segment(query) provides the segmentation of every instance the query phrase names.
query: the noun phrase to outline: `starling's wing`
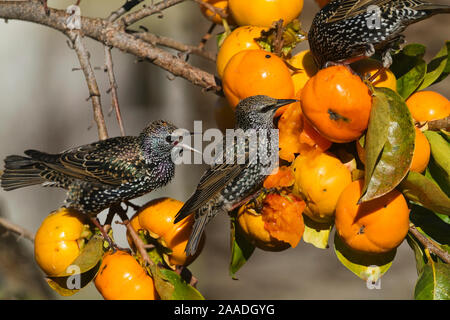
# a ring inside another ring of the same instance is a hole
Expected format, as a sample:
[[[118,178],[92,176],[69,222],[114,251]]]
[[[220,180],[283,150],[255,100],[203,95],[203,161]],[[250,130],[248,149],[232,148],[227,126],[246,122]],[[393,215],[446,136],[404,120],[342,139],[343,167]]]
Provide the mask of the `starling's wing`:
[[[337,8],[335,8],[334,13],[329,16],[326,22],[331,23],[347,19],[358,15],[366,12],[369,6],[376,6],[381,9],[385,4],[392,3],[392,0],[345,0],[340,2]]]
[[[194,194],[186,202],[176,216],[174,223],[176,223],[180,221],[190,214],[196,211],[201,207],[219,192],[223,190],[227,185],[243,171],[246,166],[245,164],[219,164],[212,167],[203,175]]]
[[[134,141],[135,137],[116,137],[90,144],[68,150],[62,153],[59,158],[61,166],[57,166],[55,169],[77,177],[84,180],[94,181],[110,185],[118,185],[135,180],[142,172],[142,168],[139,149]]]

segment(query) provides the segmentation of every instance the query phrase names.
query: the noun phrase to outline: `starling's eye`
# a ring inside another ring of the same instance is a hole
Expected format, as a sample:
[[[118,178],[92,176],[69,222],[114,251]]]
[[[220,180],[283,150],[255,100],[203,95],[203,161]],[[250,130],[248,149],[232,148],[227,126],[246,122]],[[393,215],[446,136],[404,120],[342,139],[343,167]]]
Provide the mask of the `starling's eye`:
[[[275,104],[273,105],[265,105],[261,110],[261,112],[265,113],[269,111],[274,109],[275,105]]]
[[[165,140],[166,140],[167,143],[172,143],[172,138],[170,134],[169,136],[167,136]]]

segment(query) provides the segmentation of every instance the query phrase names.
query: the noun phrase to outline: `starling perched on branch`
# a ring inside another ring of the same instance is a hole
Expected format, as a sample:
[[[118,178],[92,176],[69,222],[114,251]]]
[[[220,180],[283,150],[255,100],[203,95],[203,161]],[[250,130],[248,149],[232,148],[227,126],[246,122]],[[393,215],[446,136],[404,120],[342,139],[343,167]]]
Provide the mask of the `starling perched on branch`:
[[[216,157],[222,159],[221,163],[217,163],[205,172],[200,181],[195,192],[187,201],[177,214],[174,224],[191,214],[195,214],[195,223],[185,250],[188,255],[195,255],[201,236],[206,225],[220,211],[230,211],[242,203],[260,189],[266,176],[270,174],[269,167],[274,164],[261,161],[261,150],[254,149],[263,146],[268,155],[274,146],[278,152],[278,144],[271,146],[274,142],[269,137],[265,145],[253,146],[246,139],[243,147],[237,143],[228,148],[223,144],[224,152]],[[241,129],[250,132],[257,132],[259,140],[261,134],[265,135],[274,128],[273,117],[276,110],[284,105],[296,102],[298,100],[288,99],[277,100],[266,96],[252,96],[241,101],[236,108],[236,129]],[[245,153],[245,163],[236,161],[234,155],[238,156]],[[235,161],[226,161],[231,158]]]
[[[112,138],[70,149],[59,154],[50,154],[34,150],[28,150],[24,152],[27,156],[11,155],[5,158],[5,169],[0,178],[2,188],[7,191],[38,184],[45,186],[59,187],[68,190],[65,205],[88,214],[94,215],[111,206],[138,197],[167,184],[174,177],[175,165],[172,161],[171,154],[173,147],[180,145],[173,133],[177,128],[168,122],[160,121],[155,121],[145,128],[139,136],[128,136]]]
[[[314,19],[308,35],[308,39],[311,51],[318,65],[322,67],[331,62],[347,64],[366,57],[370,57],[377,51],[382,54],[383,67],[388,68],[392,63],[391,51],[397,50],[404,41],[404,36],[400,34],[410,25],[440,13],[450,13],[450,5],[442,5],[429,3],[419,0],[333,0],[319,11]]]

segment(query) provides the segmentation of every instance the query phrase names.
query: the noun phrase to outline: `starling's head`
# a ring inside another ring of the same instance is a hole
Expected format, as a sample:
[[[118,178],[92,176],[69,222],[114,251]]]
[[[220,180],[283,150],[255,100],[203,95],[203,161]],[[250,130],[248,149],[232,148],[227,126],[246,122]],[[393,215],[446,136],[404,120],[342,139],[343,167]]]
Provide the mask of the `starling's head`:
[[[294,99],[276,99],[262,95],[256,95],[244,99],[239,102],[236,108],[235,115],[236,113],[236,127],[246,130],[249,129],[269,129],[273,128],[273,117],[277,109],[285,105],[298,101]]]
[[[142,148],[147,159],[152,162],[156,160],[165,160],[170,159],[172,149],[178,144],[181,139],[181,137],[174,135],[175,130],[177,130],[177,127],[170,123],[162,120],[158,120],[153,122],[148,126],[144,129],[140,135],[141,143]]]

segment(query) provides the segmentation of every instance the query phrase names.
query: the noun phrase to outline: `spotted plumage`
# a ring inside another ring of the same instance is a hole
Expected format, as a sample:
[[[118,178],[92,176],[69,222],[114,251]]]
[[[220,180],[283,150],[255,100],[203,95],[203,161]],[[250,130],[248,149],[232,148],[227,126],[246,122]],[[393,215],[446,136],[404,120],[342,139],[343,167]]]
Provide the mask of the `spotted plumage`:
[[[27,156],[12,155],[5,158],[5,169],[0,178],[2,188],[7,191],[38,184],[68,189],[65,205],[88,214],[96,214],[114,204],[140,196],[165,185],[173,178],[175,166],[171,158],[171,150],[178,142],[171,135],[177,128],[171,124],[163,121],[155,121],[145,128],[139,136],[129,136],[112,138],[70,149],[58,154],[50,154],[35,150],[28,150],[24,152]]]
[[[377,50],[381,53],[384,67],[388,67],[392,64],[391,51],[398,48],[403,42],[402,32],[411,24],[418,22],[439,13],[450,13],[450,6],[429,3],[418,0],[333,0],[319,11],[314,19],[308,35],[308,39],[311,51],[318,65],[322,67],[331,62],[351,62],[358,59],[372,56]]]
[[[243,100],[236,106],[236,129],[242,129],[243,133],[251,133],[251,129],[255,131],[259,139],[266,139],[266,143],[250,144],[251,139],[246,139],[244,144],[234,143],[231,147],[224,142],[223,147],[224,152],[217,155],[215,164],[204,173],[194,193],[187,201],[176,216],[175,224],[191,214],[195,214],[195,222],[185,251],[189,255],[193,255],[196,251],[202,234],[207,223],[221,211],[226,212],[260,189],[265,178],[270,172],[271,162],[264,155],[270,156],[274,149],[278,152],[278,144],[272,146],[271,131],[274,127],[273,122],[273,115],[279,107],[296,101],[294,100],[279,100],[264,96],[254,96]],[[262,146],[266,148],[265,152],[260,151],[257,146]],[[243,161],[238,160],[239,155],[243,155]],[[216,160],[222,159],[219,164]]]

